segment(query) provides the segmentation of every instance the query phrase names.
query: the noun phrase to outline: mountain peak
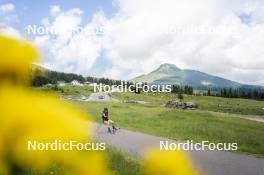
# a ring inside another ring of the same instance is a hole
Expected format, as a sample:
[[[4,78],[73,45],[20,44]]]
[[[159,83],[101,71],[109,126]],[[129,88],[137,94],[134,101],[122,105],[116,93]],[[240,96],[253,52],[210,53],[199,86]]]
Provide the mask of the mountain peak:
[[[168,84],[189,85],[195,87],[230,87],[235,88],[240,86],[241,84],[219,77],[218,77],[201,72],[193,70],[181,69],[176,66],[176,65],[172,64],[164,63],[166,64],[161,64],[157,69],[149,73],[150,74],[143,75],[132,80],[135,82],[146,82],[152,84]]]
[[[158,69],[157,69],[154,71],[152,72],[160,72],[169,73],[177,71],[178,71],[182,70],[176,66],[177,65],[166,63],[162,64],[161,64]]]

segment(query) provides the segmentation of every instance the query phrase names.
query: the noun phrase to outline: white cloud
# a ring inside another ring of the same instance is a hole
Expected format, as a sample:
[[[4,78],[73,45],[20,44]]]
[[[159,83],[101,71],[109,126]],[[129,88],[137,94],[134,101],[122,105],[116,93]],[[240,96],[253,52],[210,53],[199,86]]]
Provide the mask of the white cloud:
[[[15,38],[19,38],[21,39],[22,37],[19,31],[14,28],[10,26],[9,27],[9,22],[13,21],[17,21],[18,19],[16,15],[11,13],[12,12],[15,10],[15,6],[13,4],[9,3],[5,4],[0,4],[0,34]]]
[[[61,9],[59,5],[55,5],[51,6],[50,10],[50,14],[53,16],[54,16],[58,15],[61,11]]]
[[[80,73],[84,74],[88,74],[90,69],[95,62],[96,58],[99,57],[100,52],[101,48],[101,44],[99,43],[99,39],[93,36],[87,35],[84,33],[73,33],[74,29],[81,27],[82,15],[83,12],[77,8],[72,9],[68,11],[63,11],[57,6],[52,6],[50,10],[52,15],[50,20],[47,18],[43,18],[42,22],[46,27],[58,29],[58,33],[54,35],[49,34],[35,37],[35,43],[40,47],[42,51],[44,56],[43,65],[53,69],[68,72]]]
[[[9,13],[13,11],[14,11],[15,7],[12,3],[6,3],[8,4],[4,4],[0,5],[0,14],[4,14]]]
[[[0,23],[2,23],[7,24],[13,22],[17,22],[18,20],[18,19],[17,15],[13,13],[15,9],[15,7],[12,3],[9,3],[5,4],[0,4]]]
[[[12,27],[5,25],[0,23],[0,34],[15,38],[17,38],[21,39],[22,37],[19,31],[18,31]]]
[[[102,11],[97,12],[90,23],[83,25],[87,28],[93,26],[105,26],[106,32],[104,36],[64,33],[53,36],[47,36],[37,37],[36,40],[44,49],[49,56],[44,63],[58,69],[88,74],[103,51],[105,56],[111,63],[111,67],[101,73],[112,78],[131,78],[137,75],[150,72],[161,64],[166,62],[175,64],[182,68],[190,68],[195,69],[241,82],[248,83],[255,83],[263,81],[264,73],[264,54],[263,50],[264,40],[264,1],[260,0],[176,0],[115,0],[115,3],[119,8],[118,12],[111,18],[106,18]],[[65,12],[61,10],[59,6],[52,6],[50,12],[51,16],[51,20],[44,19],[45,25],[61,27],[65,29],[71,29],[82,26],[82,11],[77,8]]]
[[[115,2],[119,5],[120,10],[116,15],[105,23],[109,31],[105,38],[104,46],[107,51],[107,55],[112,61],[114,67],[118,68],[122,67],[129,71],[133,72],[130,76],[126,74],[124,75],[129,78],[136,73],[146,73],[152,70],[162,63],[166,62],[173,63],[183,68],[191,68],[232,79],[240,82],[251,83],[262,80],[264,76],[264,53],[262,47],[264,44],[264,25],[262,20],[264,16],[263,10],[264,2],[260,0],[238,0],[234,1],[206,0],[158,0],[154,1],[148,0],[119,0]],[[242,18],[243,14],[247,14],[249,19],[249,23],[244,23]],[[120,75],[124,76],[121,72]]]

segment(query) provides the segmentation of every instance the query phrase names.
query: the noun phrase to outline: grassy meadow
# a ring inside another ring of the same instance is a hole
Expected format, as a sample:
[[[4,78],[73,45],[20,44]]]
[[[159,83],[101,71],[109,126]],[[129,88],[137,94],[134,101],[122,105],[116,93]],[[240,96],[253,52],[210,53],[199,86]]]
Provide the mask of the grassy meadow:
[[[233,114],[264,118],[264,101],[260,101],[243,99],[233,99],[217,97],[199,96],[189,96],[185,95],[183,101],[190,101],[195,103],[199,106],[197,110],[186,110],[168,109],[163,106],[168,100],[177,100],[177,94],[165,93],[143,93],[139,94],[131,93],[113,93],[112,96],[119,102],[107,102],[109,103],[96,102],[74,101],[73,103],[90,115],[93,121],[101,122],[101,112],[104,107],[109,107],[110,111],[110,117],[122,128],[133,130],[177,140],[193,140],[197,142],[205,140],[212,142],[238,142],[238,152],[254,154],[260,156],[264,156],[264,123],[248,120],[237,117],[233,117]],[[81,86],[64,86],[62,91],[55,92],[58,96],[69,95],[87,95],[93,92],[93,87]],[[144,104],[126,103],[130,101],[142,101],[147,102]],[[45,87],[40,90],[48,90]]]
[[[190,101],[196,103],[198,106],[199,110],[206,110],[210,111],[228,113],[246,115],[255,115],[264,118],[264,101],[260,101],[244,99],[234,98],[210,97],[212,96],[195,96],[185,95],[184,97],[184,101]],[[149,105],[156,106],[160,106],[164,104],[168,101],[170,100],[177,99],[177,94],[165,93],[143,93],[139,94],[131,93],[114,93],[113,96],[119,99],[124,100],[137,100],[149,102]]]
[[[231,98],[227,98],[207,96],[184,95],[184,101],[190,101],[195,103],[198,105],[198,109],[204,111],[222,112],[223,113],[245,115],[254,116],[264,118],[264,101],[251,100],[247,99]],[[116,93],[118,92],[112,94],[114,99],[115,98],[121,101],[135,100],[140,101],[146,101],[148,106],[158,107],[164,105],[167,101],[172,100],[177,100],[177,94],[169,93],[143,93],[139,94],[131,93]],[[85,86],[76,86],[68,85],[60,87],[59,85],[57,90],[54,90],[54,87],[50,87],[46,85],[37,89],[49,92],[53,92],[59,96],[70,95],[88,95],[93,93],[93,87]]]
[[[239,151],[264,156],[264,123],[261,123],[233,117],[225,117],[207,112],[197,111],[189,111],[170,109],[166,109],[162,107],[157,107],[135,104],[113,103],[108,103],[108,104],[97,102],[75,102],[79,107],[90,115],[94,121],[101,122],[101,117],[100,113],[105,106],[109,107],[111,118],[122,128],[126,128],[131,130],[143,132],[177,140],[193,140],[197,142],[205,140],[212,142],[237,142]]]

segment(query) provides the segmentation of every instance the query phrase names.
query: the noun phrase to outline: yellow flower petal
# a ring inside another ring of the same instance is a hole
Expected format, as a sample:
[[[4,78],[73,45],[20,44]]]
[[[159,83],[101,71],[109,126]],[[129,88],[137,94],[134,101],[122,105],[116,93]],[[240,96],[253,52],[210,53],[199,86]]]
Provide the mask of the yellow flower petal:
[[[2,80],[3,81],[9,81],[23,83],[28,82],[29,78],[30,68],[33,61],[36,61],[39,56],[38,52],[33,46],[28,43],[20,41],[3,36],[0,35],[0,84]]]

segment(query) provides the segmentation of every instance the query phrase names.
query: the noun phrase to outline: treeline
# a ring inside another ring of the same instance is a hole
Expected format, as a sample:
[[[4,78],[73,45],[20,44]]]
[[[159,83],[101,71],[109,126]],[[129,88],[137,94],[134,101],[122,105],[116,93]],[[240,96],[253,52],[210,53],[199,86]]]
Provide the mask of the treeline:
[[[106,78],[99,78],[88,76],[87,78],[86,76],[86,81],[88,82],[100,84],[100,83],[108,85],[112,86],[110,85],[121,85],[122,80],[117,80]],[[130,84],[132,83],[128,82],[126,83]]]
[[[86,81],[84,77],[82,75],[78,75],[73,73],[65,73],[53,71],[47,71],[43,73],[38,70],[35,70],[35,72],[33,72],[32,83],[33,86],[41,86],[47,84],[55,84],[60,81],[65,81],[63,82],[69,83],[74,80],[78,80],[81,84],[82,83]]]
[[[174,93],[181,94],[193,95],[194,91],[193,87],[189,86],[186,85],[186,86],[173,85],[172,87],[172,91],[170,92]]]
[[[247,99],[264,100],[264,88],[258,87],[248,86],[236,88],[218,88],[214,87],[210,89],[207,89],[207,93],[204,89],[203,92],[204,93],[194,93],[194,88],[191,86],[185,86],[173,85],[172,88],[172,93],[183,94],[191,95],[196,94],[194,95],[212,96],[228,98],[240,98]]]
[[[227,98],[238,98],[251,99],[260,100],[264,100],[264,89],[260,88],[245,88],[241,87],[243,88],[238,88],[234,89],[230,88],[223,88],[219,90],[219,91],[215,93],[211,92],[210,88],[209,90],[208,90],[206,95],[209,96],[217,96]]]
[[[76,74],[72,73],[65,73],[54,71],[48,71],[42,72],[39,70],[35,70],[32,74],[32,85],[35,86],[41,86],[47,84],[55,84],[61,81],[64,81],[65,83],[69,83],[75,80],[79,81],[81,83],[87,82],[92,83],[100,83],[108,85],[119,85],[121,84],[121,80],[116,80],[105,78],[99,78],[88,76],[89,77],[84,77],[81,75]]]
[[[59,81],[66,81],[64,82],[69,83],[73,81],[74,80],[76,80],[80,82],[80,83],[84,83],[86,81],[84,77],[81,75],[76,74],[72,73],[65,73],[53,71],[49,71],[46,73],[46,77],[52,82],[50,83],[57,83]]]

